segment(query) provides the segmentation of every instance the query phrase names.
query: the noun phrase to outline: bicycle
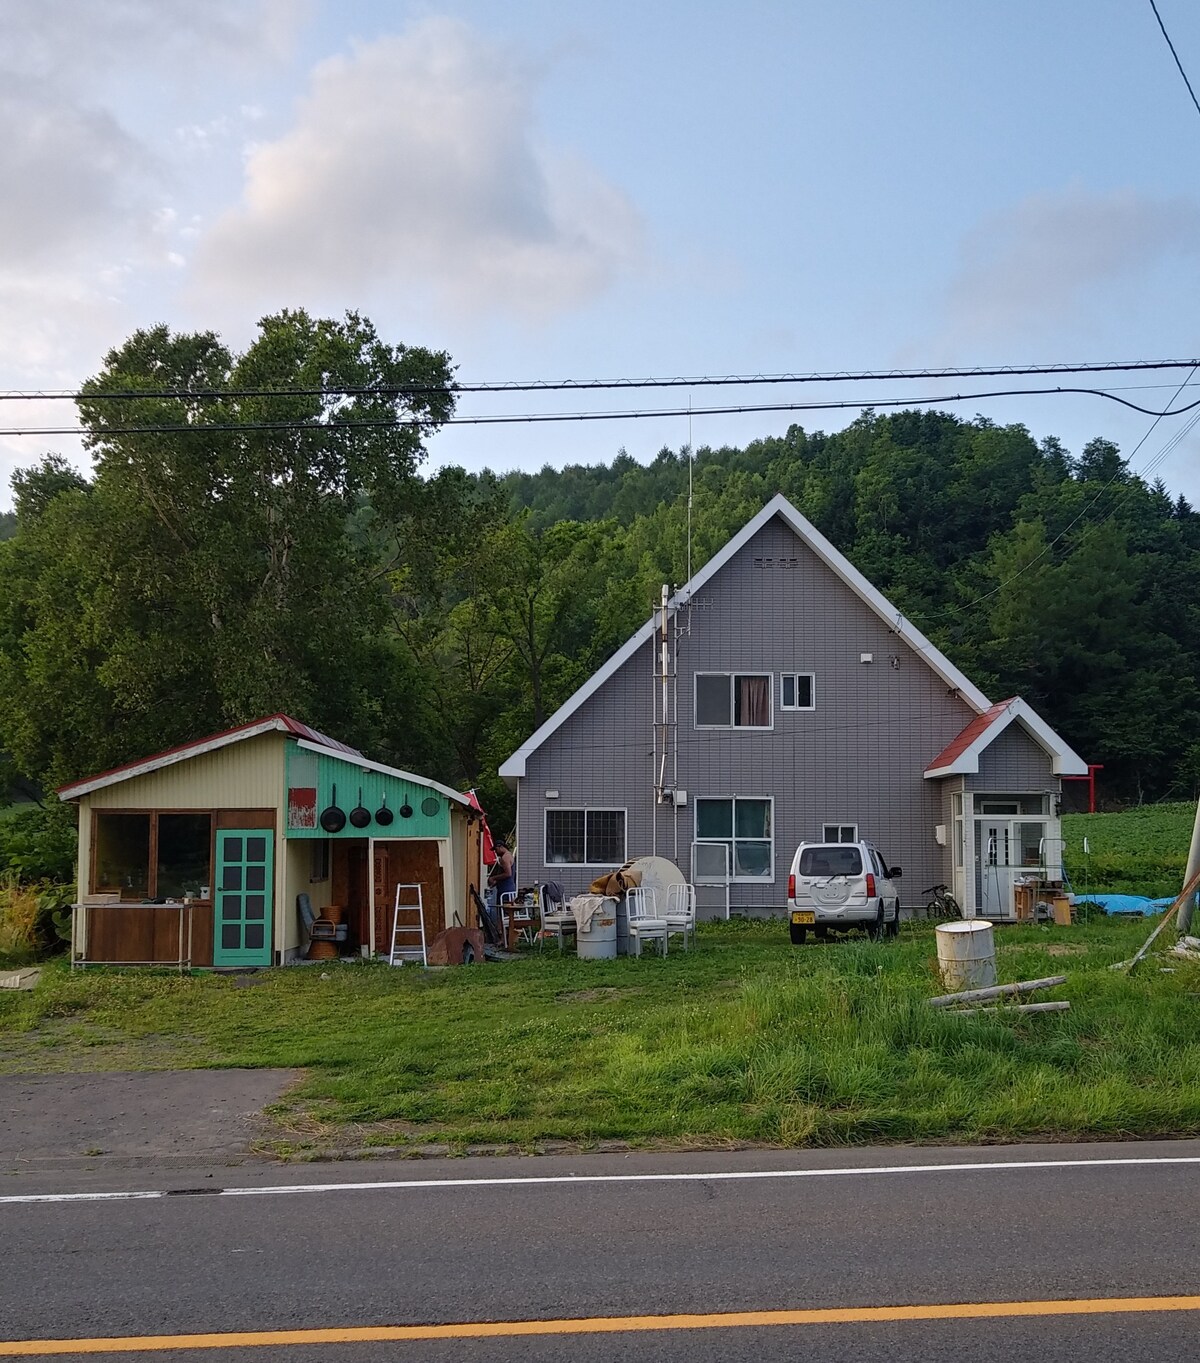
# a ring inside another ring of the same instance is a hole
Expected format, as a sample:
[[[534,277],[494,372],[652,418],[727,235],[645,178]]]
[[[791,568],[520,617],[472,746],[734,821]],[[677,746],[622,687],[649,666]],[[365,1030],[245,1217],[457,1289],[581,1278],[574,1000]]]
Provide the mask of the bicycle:
[[[921,892],[928,897],[925,909],[927,919],[958,919],[962,917],[962,910],[957,900],[945,884],[937,884]]]

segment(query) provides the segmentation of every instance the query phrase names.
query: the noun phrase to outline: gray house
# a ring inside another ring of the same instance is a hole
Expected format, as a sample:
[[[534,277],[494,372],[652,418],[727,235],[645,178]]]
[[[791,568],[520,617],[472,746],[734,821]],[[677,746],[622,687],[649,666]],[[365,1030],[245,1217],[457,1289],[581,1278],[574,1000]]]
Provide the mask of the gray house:
[[[500,767],[500,774],[516,792],[520,881],[558,880],[572,893],[627,858],[654,853],[672,859],[697,885],[702,914],[783,912],[791,859],[800,840],[871,840],[903,871],[904,904],[920,905],[925,886],[948,883],[969,915],[1013,916],[1013,879],[1029,872],[1053,879],[1061,875],[1060,777],[1086,774],[1086,765],[1026,703],[1016,697],[995,705],[894,607],[783,497],[778,495],[684,586],[664,599],[662,608]]]

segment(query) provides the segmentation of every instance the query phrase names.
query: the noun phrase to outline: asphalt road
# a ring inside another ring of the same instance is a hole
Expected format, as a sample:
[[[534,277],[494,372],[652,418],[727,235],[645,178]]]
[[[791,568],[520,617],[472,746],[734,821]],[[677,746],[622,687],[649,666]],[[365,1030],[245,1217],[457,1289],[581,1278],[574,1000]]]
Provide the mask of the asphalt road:
[[[99,1355],[111,1358],[301,1360],[589,1360],[822,1359],[1086,1359],[1090,1362],[1195,1358],[1200,1310],[1148,1311],[1104,1304],[1110,1300],[1200,1295],[1200,1141],[1150,1144],[566,1157],[195,1169],[29,1173],[0,1180],[0,1341],[264,1331],[693,1314],[705,1328],[647,1329],[644,1321],[613,1332],[338,1343],[325,1340]],[[969,1318],[727,1324],[726,1313],[969,1304]],[[1097,1302],[1091,1314],[978,1317],[975,1303]],[[99,1192],[172,1191],[172,1196],[95,1200]],[[346,1185],[395,1181],[411,1186],[355,1188]],[[66,1201],[20,1201],[43,1193],[68,1197]]]

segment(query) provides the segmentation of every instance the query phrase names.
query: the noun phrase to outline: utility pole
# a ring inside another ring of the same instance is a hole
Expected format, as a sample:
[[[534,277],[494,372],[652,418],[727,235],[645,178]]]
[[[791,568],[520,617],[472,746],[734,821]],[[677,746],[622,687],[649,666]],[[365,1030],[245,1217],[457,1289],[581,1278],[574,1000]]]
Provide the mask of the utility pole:
[[[1198,801],[1188,860],[1184,875],[1184,886],[1188,885],[1200,870],[1200,801]],[[1178,919],[1178,930],[1181,936],[1190,931],[1196,894],[1192,893],[1181,907]]]

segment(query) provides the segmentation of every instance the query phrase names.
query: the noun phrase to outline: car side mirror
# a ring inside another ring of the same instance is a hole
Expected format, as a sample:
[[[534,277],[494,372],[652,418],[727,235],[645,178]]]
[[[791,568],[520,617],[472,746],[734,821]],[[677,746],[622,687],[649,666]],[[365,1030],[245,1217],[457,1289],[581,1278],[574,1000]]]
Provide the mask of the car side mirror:
[[[898,879],[902,877],[902,869],[899,867],[894,867],[889,870],[888,875],[888,879]]]

